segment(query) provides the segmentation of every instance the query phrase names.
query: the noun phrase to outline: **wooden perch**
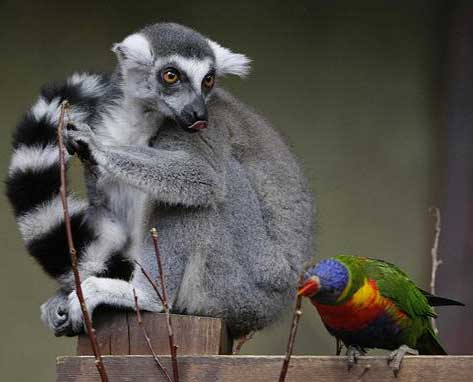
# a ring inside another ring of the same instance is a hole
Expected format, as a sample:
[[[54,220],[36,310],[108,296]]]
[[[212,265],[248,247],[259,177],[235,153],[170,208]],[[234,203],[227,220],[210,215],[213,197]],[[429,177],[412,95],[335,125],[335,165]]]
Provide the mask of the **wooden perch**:
[[[393,377],[392,371],[387,365],[386,357],[364,357],[348,372],[346,365],[346,357],[326,356],[292,356],[287,376],[286,382],[316,381],[331,382],[423,382],[472,382],[473,356],[409,356],[404,359],[402,368],[397,379]],[[277,382],[284,356],[179,356],[179,365],[182,382],[194,381],[205,382]],[[136,381],[165,381],[164,377],[158,373],[152,356],[105,356],[104,360],[111,380],[115,382]],[[97,377],[93,357],[59,357],[57,361],[57,382],[97,382]],[[160,357],[164,367],[171,368],[170,356]]]

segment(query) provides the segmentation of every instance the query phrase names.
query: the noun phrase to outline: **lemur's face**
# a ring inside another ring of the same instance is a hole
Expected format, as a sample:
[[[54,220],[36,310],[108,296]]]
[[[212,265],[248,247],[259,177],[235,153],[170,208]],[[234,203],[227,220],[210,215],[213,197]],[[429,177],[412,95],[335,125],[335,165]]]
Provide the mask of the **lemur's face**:
[[[157,85],[156,89],[157,99],[157,105],[162,114],[175,120],[179,126],[190,131],[196,131],[201,130],[207,127],[208,119],[208,114],[206,102],[214,87],[216,79],[216,70],[213,58],[209,57],[201,59],[184,57],[177,55],[162,59],[158,59],[156,63],[156,77]]]
[[[138,33],[130,35],[121,43],[114,45],[113,50],[117,55],[119,62],[119,67],[123,80],[122,88],[127,95],[144,104],[147,108],[158,111],[161,115],[172,119],[181,127],[189,131],[197,131],[207,128],[208,121],[207,101],[215,86],[216,77],[227,74],[246,75],[249,70],[249,59],[241,54],[236,54],[190,29],[176,24],[164,23],[148,26]]]

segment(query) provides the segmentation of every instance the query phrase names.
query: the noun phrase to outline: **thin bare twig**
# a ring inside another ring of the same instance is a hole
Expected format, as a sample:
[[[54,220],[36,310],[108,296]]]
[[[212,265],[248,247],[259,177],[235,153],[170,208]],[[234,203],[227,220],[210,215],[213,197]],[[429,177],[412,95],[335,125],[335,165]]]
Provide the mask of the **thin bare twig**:
[[[370,371],[371,367],[370,363],[369,365],[368,363],[364,368],[362,372],[358,378],[357,380],[361,382],[368,371]]]
[[[65,125],[65,117],[66,111],[69,105],[67,101],[63,101],[61,105],[59,123],[57,132],[58,136],[59,155],[60,167],[60,178],[61,182],[60,189],[60,193],[64,214],[64,218],[66,230],[67,242],[71,259],[72,270],[73,272],[77,296],[79,301],[85,324],[87,332],[95,358],[95,365],[99,373],[102,382],[108,382],[108,377],[99,348],[95,332],[85,302],[81,285],[81,281],[78,266],[77,253],[73,241],[70,216],[68,209],[65,154],[65,148],[63,140],[63,133]]]
[[[438,253],[439,239],[441,231],[441,217],[439,208],[435,207],[430,207],[429,212],[434,216],[436,220],[435,227],[435,233],[433,245],[431,250],[432,266],[431,275],[430,290],[431,294],[435,295],[436,278],[438,267],[444,262],[439,258]],[[431,321],[433,330],[435,334],[438,334],[438,329],[434,318],[432,316]]]
[[[255,331],[251,331],[251,332],[237,339],[236,342],[234,349],[232,352],[232,355],[239,355],[241,351],[241,349],[245,343],[251,340],[256,332]]]
[[[135,264],[137,264],[143,274],[148,281],[151,285],[158,297],[158,298],[163,306],[164,305],[164,301],[163,298],[160,293],[156,284],[148,273],[138,261],[134,260]]]
[[[173,372],[173,382],[179,382],[179,376],[177,358],[177,346],[175,345],[172,324],[169,309],[168,301],[167,296],[165,279],[162,265],[158,242],[158,234],[156,228],[151,228],[151,235],[154,247],[158,268],[159,277],[160,279],[163,304],[163,308],[166,316],[167,329],[168,333],[169,343]]]
[[[145,328],[143,323],[139,305],[138,302],[138,298],[136,294],[135,288],[133,288],[134,299],[136,312],[137,314],[138,323],[141,329],[146,342],[148,347],[152,354],[158,369],[162,371],[166,378],[169,382],[172,382],[171,378],[168,373],[164,366],[161,363],[153,347],[150,339]]]
[[[300,318],[302,314],[301,306],[302,302],[302,296],[297,294],[294,310],[292,323],[288,343],[287,348],[280,375],[279,382],[284,382],[287,374],[288,368],[293,351],[296,335]],[[304,272],[300,280],[299,285],[302,285]]]

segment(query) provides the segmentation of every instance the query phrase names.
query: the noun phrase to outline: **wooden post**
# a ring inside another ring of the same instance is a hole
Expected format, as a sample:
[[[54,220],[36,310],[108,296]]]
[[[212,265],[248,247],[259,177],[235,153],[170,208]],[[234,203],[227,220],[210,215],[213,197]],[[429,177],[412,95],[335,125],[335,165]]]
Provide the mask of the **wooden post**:
[[[451,354],[471,354],[473,350],[473,331],[465,328],[470,328],[473,318],[473,295],[471,291],[473,267],[473,115],[473,2],[463,1],[446,2],[456,7],[450,17],[447,56],[447,82],[444,87],[444,127],[440,140],[443,146],[443,181],[442,194],[443,202],[441,206],[442,216],[442,232],[440,240],[439,255],[444,262],[439,269],[437,280],[437,293],[441,296],[447,296],[463,302],[466,306],[461,309],[438,309],[439,315],[438,326],[442,342]]]
[[[181,315],[171,315],[175,339],[178,346],[178,355],[208,355],[231,354],[232,348],[232,343],[226,327],[221,319],[205,317]],[[109,309],[99,309],[94,314],[94,324],[100,349],[102,355],[147,355],[151,354],[138,323],[135,311],[116,311]],[[143,323],[151,340],[152,345],[157,355],[170,354],[165,314],[161,313],[142,312]],[[77,355],[93,355],[90,345],[90,342],[85,334],[78,336]]]

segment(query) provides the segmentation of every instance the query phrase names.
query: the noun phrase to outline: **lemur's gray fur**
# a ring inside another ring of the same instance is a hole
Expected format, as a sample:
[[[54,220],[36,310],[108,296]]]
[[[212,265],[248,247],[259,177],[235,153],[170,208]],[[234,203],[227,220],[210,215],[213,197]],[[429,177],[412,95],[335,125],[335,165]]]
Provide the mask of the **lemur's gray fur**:
[[[48,273],[57,278],[61,286],[59,292],[42,305],[42,320],[58,335],[78,333],[82,328],[82,316],[74,288],[69,263],[58,243],[64,233],[61,207],[57,191],[57,146],[51,134],[57,127],[60,102],[67,97],[71,103],[70,124],[65,135],[68,150],[79,155],[86,169],[88,203],[68,197],[75,230],[75,239],[79,242],[82,285],[89,311],[102,304],[134,309],[133,287],[136,291],[142,309],[159,312],[162,308],[148,282],[132,261],[137,259],[153,277],[157,276],[155,259],[148,232],[150,227],[157,227],[172,310],[176,312],[225,318],[234,337],[262,328],[274,321],[291,301],[302,265],[311,257],[313,203],[307,184],[299,166],[279,136],[264,119],[224,90],[203,86],[203,79],[232,74],[243,76],[249,71],[249,60],[243,55],[234,53],[190,29],[176,24],[160,23],[145,28],[112,47],[118,58],[117,70],[109,78],[102,75],[75,74],[61,87],[45,90],[17,129],[14,138],[15,151],[10,165],[8,190],[26,246]],[[42,181],[51,175],[43,201],[28,184]],[[179,78],[173,85],[163,81],[163,73],[171,67]],[[123,266],[130,267],[130,277],[121,277]],[[193,127],[204,128],[207,121],[209,127],[194,132]],[[48,129],[43,137],[38,129]]]

